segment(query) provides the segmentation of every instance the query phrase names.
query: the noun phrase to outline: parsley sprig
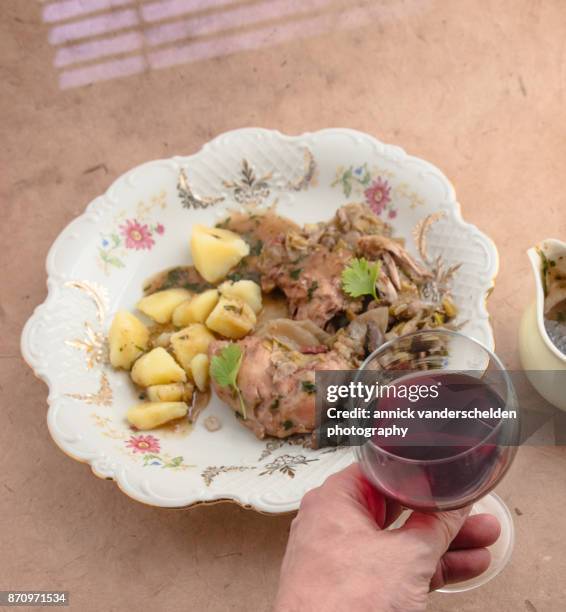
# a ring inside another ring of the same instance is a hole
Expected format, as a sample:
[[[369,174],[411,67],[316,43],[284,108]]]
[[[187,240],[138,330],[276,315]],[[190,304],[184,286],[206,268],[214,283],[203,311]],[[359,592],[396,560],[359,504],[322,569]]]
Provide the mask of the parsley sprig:
[[[309,394],[313,394],[316,393],[317,389],[316,384],[310,381],[301,381],[301,386],[303,391]]]
[[[243,355],[241,349],[237,344],[232,343],[223,348],[219,355],[214,356],[211,361],[210,373],[212,377],[220,387],[231,387],[237,395],[240,403],[241,413],[244,419],[247,419],[246,410],[246,406],[240,389],[237,382],[237,378]]]
[[[366,295],[371,295],[376,301],[378,298],[376,288],[376,283],[380,272],[381,262],[370,263],[364,258],[354,258],[343,271],[341,277],[343,290],[349,295],[354,298]]]

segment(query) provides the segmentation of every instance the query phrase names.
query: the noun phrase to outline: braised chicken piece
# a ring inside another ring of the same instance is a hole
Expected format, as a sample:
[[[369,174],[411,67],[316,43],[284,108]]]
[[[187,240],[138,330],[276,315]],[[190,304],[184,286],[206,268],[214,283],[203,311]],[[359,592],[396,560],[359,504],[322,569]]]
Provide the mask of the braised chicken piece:
[[[291,316],[298,320],[310,320],[323,328],[337,313],[349,309],[360,310],[359,301],[354,300],[342,291],[341,282],[341,273],[354,254],[350,249],[342,248],[331,251],[321,244],[306,244],[304,250],[292,249],[285,247],[278,252],[274,250],[265,251],[265,256],[260,259],[262,289],[267,292],[277,288],[283,292],[288,300]],[[293,234],[287,234],[287,242]]]
[[[340,312],[347,312],[352,315],[361,311],[363,307],[362,301],[348,296],[342,289],[341,274],[352,258],[357,256],[359,239],[368,235],[390,235],[390,227],[363,204],[349,204],[339,209],[331,221],[305,225],[303,229],[293,229],[280,235],[267,245],[258,261],[263,290],[268,292],[276,287],[283,291],[288,300],[292,317],[299,320],[310,320],[323,327]]]
[[[356,319],[334,339],[311,322],[282,319],[271,320],[256,333],[237,342],[243,354],[237,380],[246,408],[246,418],[241,422],[253,431],[256,436],[261,439],[268,435],[283,439],[294,434],[313,432],[315,425],[315,371],[328,370],[347,370],[357,367],[366,350],[373,350],[383,341],[387,320],[386,308],[365,313]],[[241,407],[237,395],[228,387],[221,387],[213,380],[212,385],[220,399],[240,415]],[[214,341],[209,348],[209,356],[217,355],[228,343],[224,341]]]
[[[268,435],[280,438],[285,438],[293,434],[313,432],[315,425],[315,370],[335,369],[347,369],[348,364],[332,353],[304,354],[287,348],[272,340],[255,336],[250,336],[238,342],[243,354],[238,376],[238,383],[246,409],[246,418],[241,422],[253,431],[256,436],[261,439]],[[213,388],[221,399],[240,415],[241,410],[239,400],[229,387],[219,387],[213,380]],[[215,341],[209,348],[210,355],[215,356],[227,343],[223,341]]]

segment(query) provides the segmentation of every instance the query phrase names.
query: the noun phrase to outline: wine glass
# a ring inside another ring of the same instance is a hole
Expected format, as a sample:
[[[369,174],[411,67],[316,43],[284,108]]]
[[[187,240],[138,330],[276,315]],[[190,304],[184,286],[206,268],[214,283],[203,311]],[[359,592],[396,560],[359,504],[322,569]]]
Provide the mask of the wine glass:
[[[366,359],[356,374],[355,383],[362,382],[389,391],[370,400],[372,423],[378,433],[356,448],[356,455],[368,480],[388,498],[395,500],[408,509],[429,512],[451,510],[474,504],[472,513],[486,512],[496,515],[501,525],[501,536],[492,548],[492,562],[487,571],[475,579],[446,586],[441,591],[458,591],[469,590],[487,582],[501,571],[509,559],[513,548],[514,532],[512,517],[502,500],[494,494],[487,495],[498,483],[511,465],[516,452],[520,434],[517,400],[511,380],[498,357],[477,341],[458,332],[442,329],[417,331],[386,342]],[[413,397],[399,397],[399,389],[413,389]],[[410,513],[406,512],[391,528],[399,527]],[[432,418],[427,411],[443,409]],[[456,419],[448,410],[461,411]],[[379,434],[388,427],[387,435]]]

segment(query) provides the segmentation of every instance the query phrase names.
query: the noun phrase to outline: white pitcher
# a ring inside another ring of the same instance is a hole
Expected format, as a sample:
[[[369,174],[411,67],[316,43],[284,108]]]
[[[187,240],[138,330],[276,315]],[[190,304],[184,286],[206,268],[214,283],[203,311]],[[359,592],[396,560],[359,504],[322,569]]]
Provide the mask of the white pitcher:
[[[559,256],[566,256],[566,243],[555,239],[547,239],[527,251],[534,272],[536,288],[536,299],[526,309],[521,320],[519,334],[519,346],[521,362],[531,383],[543,398],[558,408],[566,410],[566,389],[564,385],[565,376],[554,372],[566,370],[566,355],[557,348],[549,337],[544,324],[544,303],[545,297],[543,275],[543,255],[549,260],[554,260]]]

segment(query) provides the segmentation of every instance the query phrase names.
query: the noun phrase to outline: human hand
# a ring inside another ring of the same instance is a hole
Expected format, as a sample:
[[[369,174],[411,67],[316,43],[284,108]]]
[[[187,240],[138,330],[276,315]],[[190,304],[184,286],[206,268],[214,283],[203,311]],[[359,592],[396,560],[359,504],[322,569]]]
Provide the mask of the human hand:
[[[478,576],[490,565],[490,554],[486,548],[499,538],[500,527],[496,518],[487,514],[468,516],[470,508],[429,514],[413,512],[403,527],[389,531],[382,530],[399,516],[400,507],[382,496],[363,476],[357,463],[327,479],[323,485],[307,493],[303,498],[298,514],[293,521],[282,567],[275,607],[276,612],[306,612],[312,610],[329,611],[351,609],[357,612],[419,612],[425,610],[429,591],[453,582],[458,582]]]

